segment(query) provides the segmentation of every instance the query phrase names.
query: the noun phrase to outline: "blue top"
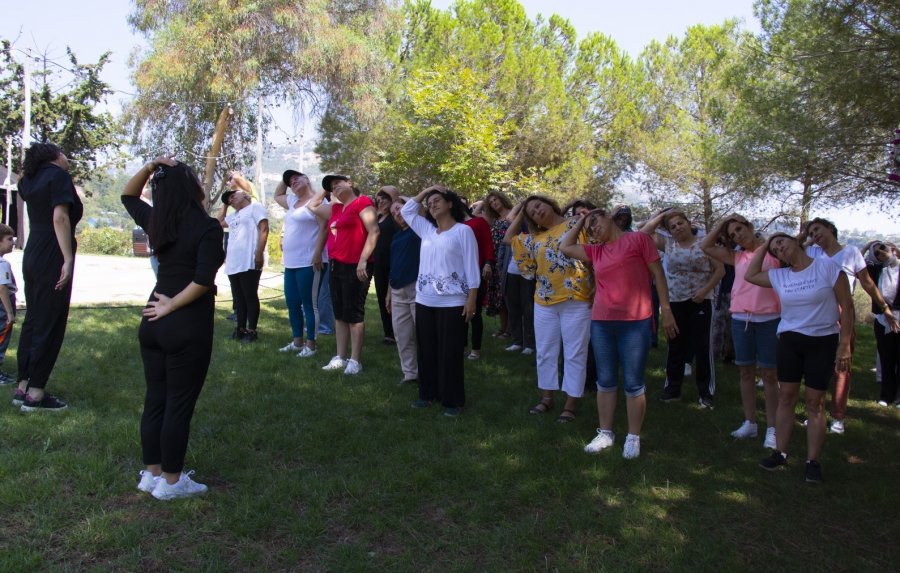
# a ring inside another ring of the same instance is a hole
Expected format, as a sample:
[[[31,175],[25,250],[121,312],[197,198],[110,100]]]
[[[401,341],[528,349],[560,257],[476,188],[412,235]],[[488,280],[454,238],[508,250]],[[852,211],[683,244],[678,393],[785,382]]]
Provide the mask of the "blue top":
[[[390,249],[390,264],[389,283],[392,288],[402,288],[416,281],[419,269],[421,239],[410,226],[398,231],[394,234]]]

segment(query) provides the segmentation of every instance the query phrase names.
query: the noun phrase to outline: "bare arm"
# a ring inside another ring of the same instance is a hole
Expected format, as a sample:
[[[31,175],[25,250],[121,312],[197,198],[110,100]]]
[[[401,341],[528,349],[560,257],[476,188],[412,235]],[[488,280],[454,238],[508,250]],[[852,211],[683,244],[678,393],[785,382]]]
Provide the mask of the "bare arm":
[[[0,299],[7,315],[7,325],[15,322],[15,310],[12,305],[9,289],[5,284],[0,284]]]
[[[287,187],[283,182],[279,182],[275,189],[273,198],[276,203],[284,209],[288,209],[286,193],[287,191]]]
[[[711,258],[722,263],[734,266],[734,251],[723,246],[717,243],[717,240],[724,231],[724,225],[732,219],[726,217],[716,225],[713,230],[702,239],[700,246],[704,253]]]
[[[260,270],[263,268],[264,260],[264,253],[266,248],[269,231],[268,219],[263,219],[257,224],[258,232],[258,238],[255,256],[255,266],[256,270]]]
[[[72,235],[71,220],[69,216],[69,204],[61,204],[54,207],[53,214],[53,225],[59,248],[63,256],[63,264],[61,270],[59,279],[55,286],[55,290],[61,290],[71,281],[74,260],[74,256],[72,246]]]
[[[377,222],[377,215],[374,207],[366,207],[361,211],[359,215],[367,232],[367,237],[360,258],[357,268],[357,277],[363,282],[369,278],[366,270],[368,260],[374,250],[380,232]]]
[[[577,243],[577,239],[583,228],[587,217],[581,216],[576,223],[563,237],[560,243],[560,251],[565,255],[570,258],[590,263],[590,259],[585,251],[584,246]]]
[[[142,315],[150,321],[154,321],[167,315],[178,309],[188,305],[198,299],[208,291],[209,287],[204,286],[192,282],[176,295],[171,298],[156,292],[153,293],[157,300],[150,300],[142,311]]]
[[[768,242],[764,246],[758,247],[753,256],[744,277],[746,281],[758,286],[768,288],[773,288],[767,271],[762,271],[762,263],[768,250]]]
[[[325,197],[325,192],[322,191],[315,194],[309,201],[306,206],[318,219],[323,219],[327,222],[331,217],[332,211],[332,203],[323,204]]]
[[[713,289],[718,285],[725,273],[724,265],[720,262],[713,259],[709,259],[713,268],[710,278],[701,289],[700,289],[694,294],[693,299],[694,303],[699,303],[703,301],[712,289]]]
[[[839,372],[848,370],[850,366],[851,350],[851,341],[855,320],[855,314],[853,300],[850,291],[848,278],[844,272],[840,272],[833,288],[838,305],[840,309],[840,340],[835,362],[835,370]]]
[[[866,269],[863,269],[857,273],[856,277],[860,282],[861,288],[869,295],[873,302],[881,308],[884,315],[888,322],[891,332],[900,332],[900,325],[890,306],[886,301],[877,286],[874,282]]]
[[[327,221],[317,217],[318,227],[318,231],[315,248],[313,254],[312,263],[313,261],[313,267],[315,271],[321,271],[323,265],[322,260],[322,256],[327,239]]]
[[[173,156],[161,155],[146,163],[125,185],[122,195],[127,196],[140,197],[148,180],[153,174],[154,170],[160,165],[175,166],[177,163]]]
[[[656,231],[658,227],[662,222],[665,214],[670,209],[664,209],[646,222],[639,229],[639,231],[649,235],[654,239],[656,246],[658,250],[665,250],[665,239],[659,234]]]
[[[649,270],[654,279],[654,281],[660,303],[661,317],[664,330],[668,339],[673,338],[678,335],[679,331],[670,306],[667,284],[661,262],[657,260],[648,265]]]
[[[227,204],[223,204],[223,205],[216,218],[217,218],[220,224],[223,228],[227,228],[228,225],[225,219],[227,214],[228,206]]]
[[[519,234],[524,217],[523,203],[519,203],[512,209],[508,215],[510,218],[511,223],[507,229],[503,239],[504,244],[511,245],[515,236]]]

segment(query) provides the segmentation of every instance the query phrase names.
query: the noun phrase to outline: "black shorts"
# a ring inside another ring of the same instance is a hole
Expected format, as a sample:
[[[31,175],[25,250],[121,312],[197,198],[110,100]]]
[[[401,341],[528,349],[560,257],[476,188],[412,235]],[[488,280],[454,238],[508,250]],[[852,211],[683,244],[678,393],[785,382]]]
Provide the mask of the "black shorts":
[[[815,337],[793,332],[783,332],[778,337],[776,361],[777,365],[777,378],[779,382],[790,383],[800,383],[802,379],[808,388],[822,391],[826,391],[835,370],[835,359],[839,341],[839,334]]]
[[[329,283],[335,319],[349,323],[359,323],[364,322],[365,303],[372,274],[372,265],[368,263],[367,268],[368,279],[364,281],[360,281],[357,276],[357,264],[347,264],[332,260]]]

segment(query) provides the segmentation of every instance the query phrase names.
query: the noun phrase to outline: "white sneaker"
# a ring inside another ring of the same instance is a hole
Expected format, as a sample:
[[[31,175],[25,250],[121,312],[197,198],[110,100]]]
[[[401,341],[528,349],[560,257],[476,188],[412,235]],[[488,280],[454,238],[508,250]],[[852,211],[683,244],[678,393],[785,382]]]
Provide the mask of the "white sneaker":
[[[192,470],[186,473],[183,472],[177,484],[171,485],[164,479],[159,479],[151,494],[159,500],[168,500],[205,494],[208,490],[207,486],[196,482],[190,478],[195,472]]]
[[[152,493],[161,477],[159,476],[155,476],[150,472],[146,470],[140,470],[141,479],[137,487],[141,491],[148,493]]]
[[[521,354],[524,355],[533,355],[535,352],[535,350],[527,347],[523,349]]]
[[[346,375],[354,375],[359,374],[362,370],[362,365],[357,361],[352,359],[346,360],[346,366],[343,373]]]
[[[732,436],[736,438],[741,439],[755,438],[758,433],[758,425],[745,420],[739,428],[731,433]]]
[[[689,363],[685,363],[684,370],[684,375],[685,377],[693,375],[692,374],[692,365]]]
[[[285,353],[292,352],[299,352],[304,347],[297,347],[292,340],[289,344],[279,349],[279,352]]]
[[[640,438],[638,435],[628,434],[625,441],[623,452],[623,458],[628,459],[634,459],[640,456]]]
[[[844,434],[845,430],[844,420],[833,420],[829,430],[831,433],[838,434]]]
[[[776,435],[774,427],[767,427],[764,443],[764,448],[771,449],[776,449]]]
[[[584,447],[584,452],[594,454],[599,453],[603,450],[610,447],[614,444],[615,434],[611,431],[605,430],[597,429],[597,434],[589,444]]]
[[[322,367],[322,370],[329,371],[343,370],[346,366],[346,361],[338,355],[339,356],[334,356],[331,360],[326,366]]]
[[[510,352],[516,352],[522,350],[522,346],[518,344],[512,344],[505,349],[505,351]]]
[[[877,403],[879,406],[883,407],[887,407],[888,405],[888,403],[887,402],[883,400],[879,400]]]
[[[307,358],[315,355],[317,350],[304,346],[295,356],[302,358]]]

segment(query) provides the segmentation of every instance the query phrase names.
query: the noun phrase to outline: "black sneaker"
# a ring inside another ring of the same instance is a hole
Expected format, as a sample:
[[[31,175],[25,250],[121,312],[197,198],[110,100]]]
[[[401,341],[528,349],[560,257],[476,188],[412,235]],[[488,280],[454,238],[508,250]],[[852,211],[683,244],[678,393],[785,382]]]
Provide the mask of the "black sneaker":
[[[229,337],[233,340],[242,341],[247,332],[245,329],[235,328]]]
[[[821,483],[823,480],[821,466],[817,460],[807,460],[805,470],[805,481],[808,483]]]
[[[0,371],[0,385],[4,385],[15,384],[17,381],[15,376],[4,372]]]
[[[256,330],[246,330],[240,340],[241,344],[247,344],[256,342],[258,338],[258,334]]]
[[[680,401],[680,394],[676,395],[670,392],[669,389],[664,389],[662,394],[659,398],[659,401],[666,402]]]
[[[16,388],[11,404],[14,406],[21,406],[24,402],[26,393],[18,388]]]
[[[787,464],[787,456],[777,450],[773,450],[770,456],[760,461],[759,466],[764,469],[770,471],[774,471]]]
[[[236,313],[232,313],[226,317],[226,320],[232,321],[236,321],[237,320]]]
[[[45,394],[43,398],[39,401],[33,401],[27,394],[24,398],[21,408],[21,412],[36,412],[40,411],[55,412],[61,411],[67,409],[67,404],[61,400],[49,394]]]

